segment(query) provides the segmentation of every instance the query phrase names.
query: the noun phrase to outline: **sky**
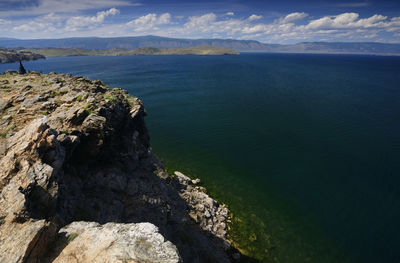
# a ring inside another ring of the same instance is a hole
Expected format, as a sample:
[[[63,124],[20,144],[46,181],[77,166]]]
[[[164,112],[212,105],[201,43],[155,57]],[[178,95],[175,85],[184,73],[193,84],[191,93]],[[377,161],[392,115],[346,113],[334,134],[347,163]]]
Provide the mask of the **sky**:
[[[0,0],[0,38],[17,38],[24,39],[80,37],[112,37],[153,35],[177,38],[221,38],[255,40],[266,43],[290,44],[309,41],[368,42],[400,43],[400,0],[357,0],[353,1],[339,0],[281,0],[277,1],[259,0],[194,0],[171,0],[167,1],[157,0]]]

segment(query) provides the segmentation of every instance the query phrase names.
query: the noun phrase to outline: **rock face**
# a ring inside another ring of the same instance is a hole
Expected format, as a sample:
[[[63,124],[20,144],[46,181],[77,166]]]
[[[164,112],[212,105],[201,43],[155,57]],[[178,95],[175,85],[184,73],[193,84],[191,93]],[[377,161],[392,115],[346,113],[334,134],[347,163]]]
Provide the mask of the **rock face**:
[[[216,236],[225,239],[227,231],[227,227],[226,223],[229,216],[229,210],[225,205],[221,205],[206,194],[204,188],[196,185],[200,183],[200,179],[192,179],[177,171],[175,173],[174,184],[175,188],[179,190],[181,196],[189,205],[189,214],[195,221],[199,223],[202,229],[210,232]]]
[[[172,263],[181,262],[176,247],[170,242],[165,240],[163,236],[158,233],[158,228],[151,223],[124,224],[108,223],[104,225],[91,222],[75,222],[59,230],[60,235],[65,236],[67,239],[59,239],[58,244],[55,245],[55,250],[62,248],[61,252],[53,261],[54,263],[87,262],[125,262],[129,259],[132,262],[150,262],[161,263],[159,262]]]
[[[67,75],[29,73],[25,75],[9,72],[0,76],[0,262],[182,262],[230,262],[228,252],[232,248],[226,238],[228,209],[208,196],[197,180],[193,180],[178,172],[171,176],[165,171],[161,162],[152,154],[144,121],[145,111],[140,100],[129,96],[124,90],[107,88],[101,81],[92,81],[84,78]]]

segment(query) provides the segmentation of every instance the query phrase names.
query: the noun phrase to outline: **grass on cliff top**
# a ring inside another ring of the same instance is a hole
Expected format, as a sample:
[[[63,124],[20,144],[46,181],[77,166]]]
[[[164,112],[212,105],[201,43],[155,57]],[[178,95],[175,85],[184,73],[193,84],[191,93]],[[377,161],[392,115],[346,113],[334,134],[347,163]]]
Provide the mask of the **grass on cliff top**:
[[[82,77],[69,75],[51,73],[49,74],[41,74],[33,72],[23,75],[11,72],[0,74],[0,100],[1,104],[0,119],[0,140],[11,136],[22,128],[33,119],[48,116],[49,122],[56,122],[58,132],[68,131],[69,123],[60,117],[52,118],[61,112],[68,112],[72,107],[84,109],[88,115],[98,113],[98,109],[106,102],[112,104],[121,102],[132,107],[140,103],[136,98],[130,96],[126,91],[116,88],[113,89],[109,88],[102,82],[97,80],[93,81]],[[29,107],[24,107],[24,101],[35,100]],[[47,104],[49,107],[43,108],[43,104]]]

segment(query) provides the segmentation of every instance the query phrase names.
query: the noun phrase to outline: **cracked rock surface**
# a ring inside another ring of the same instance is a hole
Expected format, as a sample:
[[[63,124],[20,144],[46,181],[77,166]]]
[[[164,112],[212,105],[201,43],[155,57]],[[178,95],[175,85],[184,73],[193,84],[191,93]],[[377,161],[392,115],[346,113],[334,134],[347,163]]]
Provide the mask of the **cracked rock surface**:
[[[144,121],[145,111],[141,101],[128,95],[126,91],[119,89],[110,89],[101,82],[70,75],[29,73],[24,75],[8,72],[0,76],[0,263],[29,262],[230,262],[229,254],[232,247],[226,237],[229,210],[223,204],[219,204],[205,193],[205,189],[199,185],[200,179],[193,180],[178,172],[171,176],[165,172],[163,165],[151,152],[148,133]]]

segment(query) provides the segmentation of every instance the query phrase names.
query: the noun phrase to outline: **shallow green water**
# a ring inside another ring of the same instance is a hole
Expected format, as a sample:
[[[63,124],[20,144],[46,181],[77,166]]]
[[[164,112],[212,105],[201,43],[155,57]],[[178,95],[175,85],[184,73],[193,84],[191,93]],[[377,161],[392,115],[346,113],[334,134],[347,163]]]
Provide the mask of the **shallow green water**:
[[[147,124],[150,131],[154,152],[164,160],[169,171],[177,169],[194,177],[200,177],[213,196],[229,205],[234,214],[231,236],[244,253],[263,262],[400,262],[400,226],[400,198],[399,194],[400,150],[400,58],[389,57],[274,54],[243,54],[239,56],[158,56],[57,58],[27,63],[28,69],[73,73],[101,79],[112,87],[121,87],[143,100],[148,113]],[[14,65],[0,65],[0,70]]]

